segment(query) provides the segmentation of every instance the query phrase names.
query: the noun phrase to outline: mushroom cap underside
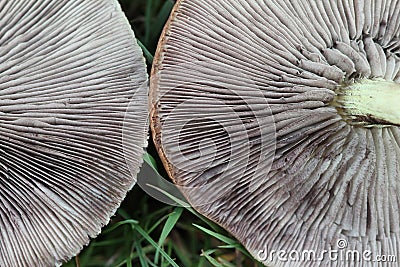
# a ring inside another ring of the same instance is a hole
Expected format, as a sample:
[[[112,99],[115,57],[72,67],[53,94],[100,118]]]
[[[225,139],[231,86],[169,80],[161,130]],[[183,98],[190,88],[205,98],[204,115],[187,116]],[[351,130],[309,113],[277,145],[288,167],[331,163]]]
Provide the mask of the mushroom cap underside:
[[[146,69],[144,59],[129,24],[116,0],[82,1],[52,0],[34,0],[14,1],[0,0],[0,212],[0,266],[50,266],[59,265],[78,253],[91,237],[95,237],[109,220],[127,193],[135,183],[135,177],[142,162],[143,151],[147,143],[148,89]]]
[[[160,40],[153,67],[150,88],[151,106],[151,125],[156,146],[170,176],[193,206],[202,214],[220,224],[238,238],[254,256],[268,266],[354,266],[374,266],[373,257],[382,255],[400,257],[399,227],[400,181],[400,127],[392,121],[377,120],[370,114],[358,115],[350,108],[338,106],[336,99],[344,91],[349,92],[353,85],[378,84],[376,89],[390,82],[390,96],[400,97],[400,1],[348,1],[306,1],[182,0],[177,2]],[[272,250],[290,252],[315,251],[317,258],[324,251],[358,251],[362,261],[330,260],[328,256],[318,260],[281,261],[275,256],[269,257]],[[372,256],[367,259],[361,257],[365,251],[372,251]],[[380,97],[377,89],[370,97]],[[393,117],[399,112],[393,107]],[[347,247],[341,249],[343,239]]]

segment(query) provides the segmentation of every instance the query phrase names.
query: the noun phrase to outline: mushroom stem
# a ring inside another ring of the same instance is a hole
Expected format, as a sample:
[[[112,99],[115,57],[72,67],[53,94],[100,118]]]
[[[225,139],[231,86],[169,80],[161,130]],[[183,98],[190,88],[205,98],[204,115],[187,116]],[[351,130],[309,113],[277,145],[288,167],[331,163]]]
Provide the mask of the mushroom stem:
[[[357,125],[365,127],[387,127],[395,125],[400,126],[400,110],[398,107],[398,103],[400,103],[400,84],[395,82],[381,79],[364,79],[358,82],[341,86],[337,91],[333,104],[345,120],[352,125]]]

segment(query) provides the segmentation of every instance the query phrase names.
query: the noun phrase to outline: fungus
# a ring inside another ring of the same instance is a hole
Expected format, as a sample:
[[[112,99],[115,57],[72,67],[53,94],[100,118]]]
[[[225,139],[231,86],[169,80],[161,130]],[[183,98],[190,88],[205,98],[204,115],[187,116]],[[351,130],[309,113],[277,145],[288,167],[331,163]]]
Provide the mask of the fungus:
[[[52,0],[34,0],[14,1],[0,0],[0,201],[0,266],[50,266],[59,265],[78,253],[91,237],[95,237],[114,213],[124,197],[134,184],[147,140],[147,73],[142,53],[136,42],[129,24],[116,0],[82,1]],[[128,140],[123,141],[123,130],[134,130],[127,133]]]
[[[199,212],[227,229],[258,259],[268,266],[347,266],[346,259],[331,260],[323,251],[357,251],[363,266],[367,266],[376,255],[393,255],[399,259],[400,149],[399,106],[400,96],[400,1],[393,0],[381,1],[342,0],[338,1],[276,0],[267,1],[223,0],[182,0],[177,2],[160,40],[153,67],[150,85],[151,107],[151,125],[154,142],[170,176],[188,200]],[[286,259],[291,255],[301,255],[305,251],[315,251],[315,258],[283,261],[270,251],[284,251]],[[369,250],[374,256],[362,258]]]

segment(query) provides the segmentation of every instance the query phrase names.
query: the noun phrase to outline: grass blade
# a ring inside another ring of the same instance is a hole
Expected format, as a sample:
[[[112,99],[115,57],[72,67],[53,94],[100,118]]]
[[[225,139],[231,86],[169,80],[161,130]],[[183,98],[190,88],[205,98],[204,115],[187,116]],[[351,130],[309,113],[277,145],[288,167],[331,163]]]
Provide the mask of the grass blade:
[[[158,248],[162,256],[174,267],[179,267],[175,262],[164,250],[160,249],[159,248],[158,244],[147,234],[145,230],[138,225],[135,225],[134,228],[137,232],[145,238],[150,244],[156,248]]]
[[[225,236],[216,232],[214,232],[203,227],[195,224],[193,224],[194,226],[207,234],[227,244],[227,246],[218,246],[221,248],[230,246],[238,250],[248,257],[252,258],[252,257],[246,249],[237,241],[231,238]]]
[[[135,243],[135,248],[137,252],[138,257],[142,267],[149,267],[149,266],[145,257],[145,255],[142,250],[142,248],[136,241]]]
[[[142,42],[138,39],[137,40],[138,44],[141,48],[143,51],[144,55],[146,59],[149,64],[152,64],[154,56],[153,58],[153,56]]]
[[[225,267],[217,261],[217,260],[210,256],[210,254],[214,253],[216,251],[214,250],[210,250],[208,251],[202,252],[201,256],[204,256],[213,266],[218,267]]]
[[[155,170],[157,170],[157,166],[156,161],[153,156],[151,156],[148,152],[147,154],[147,151],[143,157],[144,161],[148,164]]]
[[[105,234],[110,232],[114,230],[120,226],[124,225],[129,224],[133,226],[138,224],[138,221],[130,219],[128,220],[127,220],[116,223],[109,228],[103,231],[102,234]]]
[[[162,245],[169,234],[175,226],[175,225],[179,219],[183,211],[184,210],[180,207],[176,207],[178,208],[175,208],[174,212],[170,214],[163,228],[158,242],[159,248],[163,247],[162,246]],[[159,252],[161,251],[157,250],[155,256],[154,263],[157,264],[158,264]]]
[[[195,227],[206,233],[211,236],[212,236],[221,241],[229,245],[237,244],[237,241],[235,240],[218,233],[214,232],[196,224],[193,224]]]

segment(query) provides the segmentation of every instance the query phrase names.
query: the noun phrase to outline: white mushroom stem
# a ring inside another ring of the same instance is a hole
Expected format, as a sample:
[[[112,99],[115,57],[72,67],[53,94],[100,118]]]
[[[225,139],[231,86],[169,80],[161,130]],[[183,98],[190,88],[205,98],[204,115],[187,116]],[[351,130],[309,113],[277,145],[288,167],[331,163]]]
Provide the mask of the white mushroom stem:
[[[365,80],[348,85],[340,87],[333,103],[338,109],[340,114],[351,124],[356,125],[362,125],[368,127],[378,126],[382,127],[394,125],[400,125],[400,110],[397,105],[400,101],[400,84],[392,81],[388,81],[381,79],[377,79],[373,80],[369,79],[363,79]]]

